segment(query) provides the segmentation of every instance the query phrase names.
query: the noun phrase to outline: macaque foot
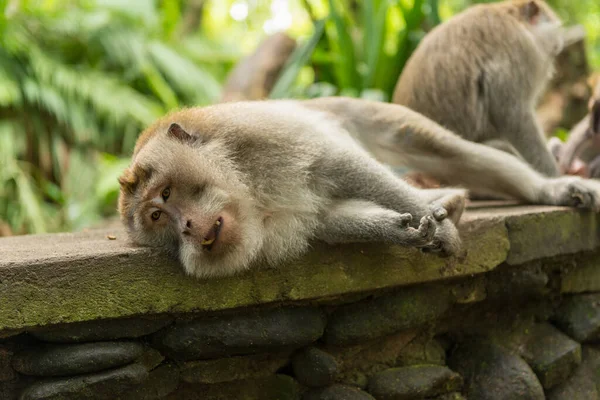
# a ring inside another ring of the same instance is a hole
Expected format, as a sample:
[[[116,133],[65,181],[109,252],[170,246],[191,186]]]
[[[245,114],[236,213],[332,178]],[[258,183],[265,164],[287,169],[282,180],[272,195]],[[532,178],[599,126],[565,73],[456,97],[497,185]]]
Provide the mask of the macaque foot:
[[[466,196],[466,191],[462,189],[448,188],[436,189],[423,190],[421,193],[424,200],[428,205],[429,210],[432,216],[435,220],[436,230],[431,242],[423,246],[419,246],[423,252],[430,253],[435,253],[443,257],[460,255],[462,251],[462,243],[456,225],[460,219],[465,208]]]
[[[446,217],[448,214],[445,208],[436,205],[432,209],[432,214],[421,218],[419,228],[415,229],[407,225],[413,220],[411,214],[400,214],[401,221],[400,224],[404,230],[396,241],[400,244],[416,247],[427,253],[433,253],[444,257],[458,255],[461,251],[462,245],[458,231],[452,220]]]
[[[430,210],[432,214],[436,221],[441,221],[445,219],[448,215],[448,211],[440,204],[435,204],[435,203],[430,205]]]
[[[466,191],[461,189],[433,189],[431,190],[425,190],[422,192],[425,200],[428,204],[429,209],[436,221],[442,221],[448,218],[456,224],[460,219],[465,208],[466,196]]]
[[[458,230],[452,221],[448,219],[438,222],[436,232],[432,241],[428,244],[422,247],[421,250],[426,253],[435,253],[442,257],[455,256],[459,256],[463,253],[462,244]]]
[[[406,213],[404,214],[400,214],[399,219],[400,230],[397,231],[396,235],[393,239],[393,241],[399,244],[416,247],[422,247],[431,243],[436,232],[436,223],[433,217],[427,216],[422,217],[418,228],[414,228],[409,225],[412,220],[411,214]]]
[[[596,211],[600,211],[600,182],[576,177],[559,177],[551,180],[549,184],[544,188],[541,203],[561,206],[578,207],[576,208],[592,209]]]

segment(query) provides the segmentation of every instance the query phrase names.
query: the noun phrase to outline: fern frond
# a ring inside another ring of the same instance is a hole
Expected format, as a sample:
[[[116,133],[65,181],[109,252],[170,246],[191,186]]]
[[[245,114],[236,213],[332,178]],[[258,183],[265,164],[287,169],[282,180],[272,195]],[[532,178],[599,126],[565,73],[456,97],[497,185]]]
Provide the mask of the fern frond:
[[[210,74],[187,59],[183,57],[171,48],[157,41],[150,44],[149,49],[153,61],[175,87],[188,98],[197,104],[205,105],[214,102],[220,94],[221,86],[217,80]]]

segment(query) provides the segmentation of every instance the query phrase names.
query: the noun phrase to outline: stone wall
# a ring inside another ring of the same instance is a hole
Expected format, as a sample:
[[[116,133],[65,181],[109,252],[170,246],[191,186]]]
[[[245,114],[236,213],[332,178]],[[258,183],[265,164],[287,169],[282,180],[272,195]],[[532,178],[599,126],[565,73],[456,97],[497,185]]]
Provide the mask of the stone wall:
[[[475,204],[467,213],[460,228],[469,254],[460,262],[445,260],[410,249],[373,244],[332,247],[318,244],[305,257],[281,268],[257,270],[238,277],[201,281],[185,277],[177,263],[154,250],[129,247],[121,230],[8,238],[0,241],[0,399],[333,399],[513,399],[600,400],[600,343],[600,237],[596,214],[553,207],[519,207],[506,204]]]

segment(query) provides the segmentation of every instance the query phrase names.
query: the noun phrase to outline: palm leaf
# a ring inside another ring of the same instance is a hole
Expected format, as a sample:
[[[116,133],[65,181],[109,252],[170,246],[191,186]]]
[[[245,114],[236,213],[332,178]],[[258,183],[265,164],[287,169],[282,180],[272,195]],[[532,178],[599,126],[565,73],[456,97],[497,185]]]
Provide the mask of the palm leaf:
[[[158,41],[154,41],[149,46],[149,51],[154,63],[168,79],[171,84],[180,92],[195,103],[205,105],[213,102],[220,96],[221,86],[219,83],[212,75],[179,54],[171,48]]]

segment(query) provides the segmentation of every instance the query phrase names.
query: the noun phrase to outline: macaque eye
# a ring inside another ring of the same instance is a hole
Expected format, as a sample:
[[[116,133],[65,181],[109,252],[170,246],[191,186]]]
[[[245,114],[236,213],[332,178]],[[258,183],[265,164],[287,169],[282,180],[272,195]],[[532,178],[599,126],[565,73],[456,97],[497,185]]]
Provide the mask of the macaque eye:
[[[156,210],[158,211],[154,211],[151,215],[151,217],[153,221],[157,221],[160,217],[162,213],[161,212],[161,211]]]
[[[169,198],[171,190],[169,189],[171,188],[167,188],[162,191],[161,195],[164,201],[167,202],[165,201]]]

